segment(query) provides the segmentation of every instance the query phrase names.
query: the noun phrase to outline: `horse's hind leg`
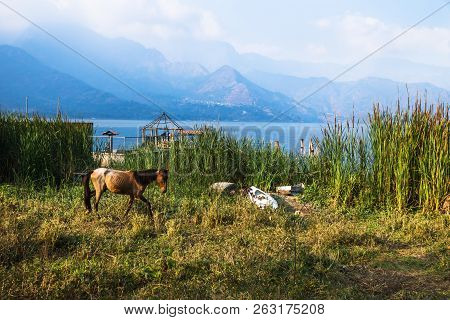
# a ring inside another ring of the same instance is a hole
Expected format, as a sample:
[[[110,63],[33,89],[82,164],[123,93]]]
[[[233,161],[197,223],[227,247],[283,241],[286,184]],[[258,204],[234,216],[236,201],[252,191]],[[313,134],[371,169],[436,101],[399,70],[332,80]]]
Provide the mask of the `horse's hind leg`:
[[[96,189],[96,197],[95,201],[94,206],[95,211],[98,212],[98,205],[102,195],[104,193],[105,189],[103,188],[101,189]]]
[[[97,213],[98,211],[98,205],[101,197],[104,191],[106,191],[106,184],[105,184],[103,176],[98,175],[94,170],[94,173],[92,177],[92,181],[94,186],[95,192],[95,197],[94,208]]]
[[[152,208],[151,203],[141,194],[140,196],[139,194],[139,199],[145,203],[147,204],[149,211],[150,214],[153,218]]]

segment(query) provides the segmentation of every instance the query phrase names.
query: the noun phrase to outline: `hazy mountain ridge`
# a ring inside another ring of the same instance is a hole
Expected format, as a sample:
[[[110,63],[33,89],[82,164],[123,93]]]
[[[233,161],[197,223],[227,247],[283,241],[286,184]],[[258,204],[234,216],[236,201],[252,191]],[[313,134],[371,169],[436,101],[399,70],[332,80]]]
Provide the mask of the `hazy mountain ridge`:
[[[326,78],[302,78],[277,74],[273,74],[262,72],[250,72],[245,75],[259,85],[271,90],[278,91],[295,99],[306,105],[314,105],[319,113],[324,114],[339,114],[344,116],[348,116],[354,112],[360,116],[365,116],[372,108],[374,102],[378,102],[385,106],[395,106],[397,98],[406,103],[408,96],[413,100],[417,96],[422,99],[426,98],[429,103],[436,103],[439,101],[450,101],[450,91],[435,86],[429,83],[403,83],[390,80],[373,77],[366,78],[356,81],[335,81],[331,82]]]
[[[267,71],[285,70],[295,74],[304,66],[302,72],[307,73],[310,66],[296,62],[278,61],[256,54],[238,54],[231,45],[224,43],[215,44],[207,43],[213,49],[209,51],[202,47],[190,48],[193,53],[201,52],[204,57],[211,57],[206,67],[210,68],[226,60],[231,65],[221,65],[211,73],[202,65],[196,62],[170,61],[157,49],[148,48],[127,39],[110,39],[83,28],[68,26],[58,29],[57,36],[93,62],[97,67],[42,33],[29,30],[14,42],[36,59],[27,61],[29,74],[24,73],[22,62],[15,61],[16,67],[6,67],[2,57],[0,61],[3,73],[25,85],[15,85],[2,81],[0,103],[11,108],[23,103],[24,96],[36,97],[35,103],[41,104],[44,109],[55,103],[58,96],[75,111],[71,106],[78,106],[77,117],[151,118],[159,109],[148,100],[154,101],[166,110],[183,119],[212,120],[216,119],[266,121],[283,112],[278,121],[317,121],[335,113],[346,116],[354,112],[364,117],[375,102],[393,106],[398,98],[405,99],[407,93],[405,83],[372,77],[354,81],[329,82],[327,77],[300,77]],[[448,101],[450,92],[428,83],[414,83],[408,85],[410,95],[423,94],[426,90],[429,101],[433,102],[440,98]],[[320,67],[334,69],[335,65],[324,64]],[[109,106],[110,112],[105,115],[104,106]],[[23,57],[23,52],[16,55]]]
[[[144,105],[131,101],[124,101],[115,96],[92,87],[82,81],[44,65],[21,49],[9,46],[0,45],[0,68],[2,76],[0,80],[0,105],[5,109],[25,112],[25,96],[29,96],[29,113],[38,112],[44,114],[55,114],[58,98],[61,98],[61,110],[73,117],[81,118],[92,117],[109,117],[116,113],[120,113],[126,118],[133,118],[138,116],[141,111],[154,116],[160,111],[153,106]]]
[[[315,77],[333,78],[351,66],[351,64],[347,64],[316,62],[304,62],[289,60],[275,59],[256,53],[239,53],[231,44],[221,41],[208,41],[192,40],[163,46],[161,51],[166,55],[176,60],[188,61],[201,64],[212,70],[219,68],[223,65],[229,65],[245,74],[256,71],[304,78]],[[398,82],[428,82],[450,91],[450,67],[435,66],[431,64],[425,64],[398,58],[379,58],[375,56],[365,61],[340,77],[340,81],[354,81],[369,77],[388,79]]]
[[[81,118],[87,118],[91,117],[102,118],[150,119],[156,116],[163,108],[180,119],[231,120],[245,119],[254,121],[269,120],[277,113],[288,108],[292,108],[291,116],[282,118],[286,120],[306,121],[319,120],[312,114],[298,114],[293,104],[293,100],[280,94],[272,93],[253,84],[241,76],[234,70],[228,70],[235,74],[241,83],[235,83],[239,86],[248,85],[248,91],[255,100],[243,102],[241,97],[233,97],[233,93],[227,98],[218,94],[217,90],[210,91],[208,96],[199,101],[195,99],[203,97],[201,90],[212,77],[206,77],[196,83],[199,89],[198,93],[193,92],[192,97],[179,98],[175,97],[164,98],[158,97],[154,99],[161,107],[121,99],[111,94],[95,88],[78,79],[49,67],[43,64],[20,48],[9,46],[0,46],[0,72],[8,76],[0,79],[0,106],[9,110],[24,111],[24,104],[25,96],[29,96],[30,106],[29,111],[47,114],[55,114],[58,97],[62,102],[62,111],[72,117]],[[268,98],[275,96],[281,96],[280,101],[276,103],[272,100],[266,101],[266,105],[259,105],[261,92]],[[223,72],[212,73],[213,79]],[[281,105],[280,109],[273,108]]]
[[[281,113],[287,113],[280,117],[279,121],[319,121],[316,111],[312,108],[300,108],[297,102],[293,99],[280,93],[271,91],[257,85],[246,78],[236,70],[228,66],[223,66],[214,72],[198,80],[191,88],[191,94],[184,99],[184,102],[193,104],[198,103],[205,104],[210,106],[214,105],[231,106],[248,109],[249,110],[242,110],[242,116],[249,117],[249,113],[259,114],[264,115],[269,119]]]
[[[167,60],[162,53],[155,49],[146,48],[138,43],[123,38],[109,39],[87,29],[70,26],[57,30],[56,36],[80,54],[78,54],[58,43],[46,35],[32,29],[24,33],[14,44],[28,52],[46,65],[84,81],[94,87],[111,93],[121,98],[146,103],[142,98],[115,79],[111,75],[118,78],[142,94],[149,96],[179,95],[183,85],[179,85],[183,80],[205,75],[209,72],[199,64],[178,62],[174,63]]]
[[[200,96],[216,101],[227,103],[231,105],[254,105],[272,103],[275,101],[282,103],[293,103],[292,99],[279,93],[272,92],[257,85],[247,79],[236,70],[228,66],[224,66],[203,78],[195,89],[194,94]]]

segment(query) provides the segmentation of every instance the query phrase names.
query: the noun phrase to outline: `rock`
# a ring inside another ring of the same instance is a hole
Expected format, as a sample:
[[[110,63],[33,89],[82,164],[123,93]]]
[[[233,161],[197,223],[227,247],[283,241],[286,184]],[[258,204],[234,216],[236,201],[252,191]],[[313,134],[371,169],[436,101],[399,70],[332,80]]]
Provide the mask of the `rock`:
[[[299,184],[291,186],[282,186],[276,187],[276,191],[277,193],[285,195],[296,194],[303,192],[305,185],[302,183]]]
[[[235,193],[238,188],[238,185],[234,183],[226,182],[215,182],[217,183],[213,183],[210,187],[211,190],[221,193],[225,193],[230,194]]]
[[[443,212],[448,214],[449,212],[450,214],[450,195],[447,195],[447,196],[444,201],[442,207]]]

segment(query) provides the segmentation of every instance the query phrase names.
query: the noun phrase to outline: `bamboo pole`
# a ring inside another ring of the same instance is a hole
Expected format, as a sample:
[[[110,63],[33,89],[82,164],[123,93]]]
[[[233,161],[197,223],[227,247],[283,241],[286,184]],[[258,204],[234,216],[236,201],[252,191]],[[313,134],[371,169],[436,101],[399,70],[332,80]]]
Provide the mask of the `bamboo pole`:
[[[309,153],[310,155],[314,155],[314,148],[313,144],[312,139],[310,139],[309,144]]]
[[[26,101],[25,106],[26,112],[26,116],[28,119],[28,96],[26,96]]]
[[[274,147],[276,150],[280,150],[280,144],[278,140],[275,140],[274,143]]]
[[[109,153],[111,154],[113,150],[113,137],[111,134],[109,137]]]
[[[57,106],[57,116],[59,117],[61,115],[60,110],[60,97],[58,97]]]

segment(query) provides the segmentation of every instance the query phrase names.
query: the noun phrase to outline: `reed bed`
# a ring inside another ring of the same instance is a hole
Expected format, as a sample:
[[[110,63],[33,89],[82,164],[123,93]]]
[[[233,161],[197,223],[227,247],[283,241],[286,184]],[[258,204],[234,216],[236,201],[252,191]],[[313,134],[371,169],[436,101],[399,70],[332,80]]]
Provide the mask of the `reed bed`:
[[[273,190],[276,186],[304,182],[315,185],[316,197],[331,198],[333,205],[342,207],[360,205],[372,208],[393,208],[400,210],[446,211],[450,195],[449,118],[449,105],[442,103],[430,107],[418,100],[414,104],[402,109],[399,102],[395,110],[383,109],[377,104],[366,122],[362,123],[354,119],[342,122],[336,120],[323,129],[323,139],[315,141],[320,154],[313,156],[305,156],[274,147],[269,143],[244,138],[237,139],[220,130],[202,128],[203,134],[171,144],[169,149],[159,149],[150,144],[125,153],[124,161],[111,163],[111,167],[135,170],[147,168],[169,168],[171,189],[184,194],[197,195],[204,192],[211,183],[221,181],[235,182],[243,186],[254,185],[265,190]],[[15,114],[0,114],[0,145],[3,151],[0,155],[3,165],[0,169],[0,180],[5,181],[27,180],[36,183],[58,184],[69,179],[74,171],[82,171],[95,166],[92,157],[92,126],[74,124],[61,117],[46,119],[35,115],[31,119]]]
[[[396,110],[383,109],[377,104],[365,124],[356,123],[354,119],[344,123],[336,121],[323,130],[323,138],[318,144],[321,152],[313,164],[317,171],[316,181],[331,192],[335,205],[351,205],[357,202],[366,204],[372,207],[390,207],[398,210],[419,209],[426,211],[444,210],[444,204],[448,199],[450,192],[449,120],[449,104],[440,103],[436,106],[428,106],[418,99],[412,107],[408,102],[407,108],[402,109],[399,102]]]
[[[72,178],[74,171],[83,170],[93,165],[92,152],[92,125],[84,123],[74,123],[60,116],[50,119],[35,115],[31,117],[13,113],[0,113],[0,163],[0,182],[25,182],[40,185],[57,185]]]
[[[331,194],[335,204],[342,204],[351,205],[362,193],[367,182],[369,163],[368,146],[368,142],[364,135],[364,126],[354,118],[344,123],[338,122],[336,118],[333,123],[328,123],[326,128],[322,130],[323,136],[321,140],[316,139],[315,143],[320,151],[319,156],[310,160],[310,170],[316,173],[314,181]]]
[[[253,141],[249,139],[237,139],[228,135],[222,131],[207,128],[203,128],[203,134],[190,139],[185,139],[172,144],[168,150],[159,150],[150,145],[145,147],[139,148],[125,155],[125,163],[116,165],[126,168],[147,168],[152,167],[169,168],[171,175],[170,183],[174,188],[179,187],[189,190],[206,189],[212,182],[223,181],[231,181],[245,186],[254,185],[270,191],[275,185],[295,183],[304,181],[305,158],[293,153],[286,152],[261,141]]]
[[[418,99],[414,104],[402,109],[399,102],[395,110],[383,109],[378,105],[374,105],[373,112],[365,123],[353,118],[345,122],[331,121],[323,131],[322,139],[314,141],[320,154],[313,156],[305,156],[275,148],[269,143],[247,139],[236,139],[219,130],[204,128],[202,135],[174,143],[167,150],[160,150],[151,145],[134,150],[126,154],[124,163],[114,164],[123,168],[134,169],[154,167],[171,169],[171,187],[195,194],[197,190],[205,190],[212,182],[223,181],[237,182],[243,186],[254,185],[266,190],[273,190],[276,186],[304,182],[315,185],[316,197],[331,198],[333,206],[346,207],[361,205],[376,209],[388,208],[402,210],[446,211],[444,203],[450,196],[449,123],[449,105],[442,103],[436,106],[426,106]]]

